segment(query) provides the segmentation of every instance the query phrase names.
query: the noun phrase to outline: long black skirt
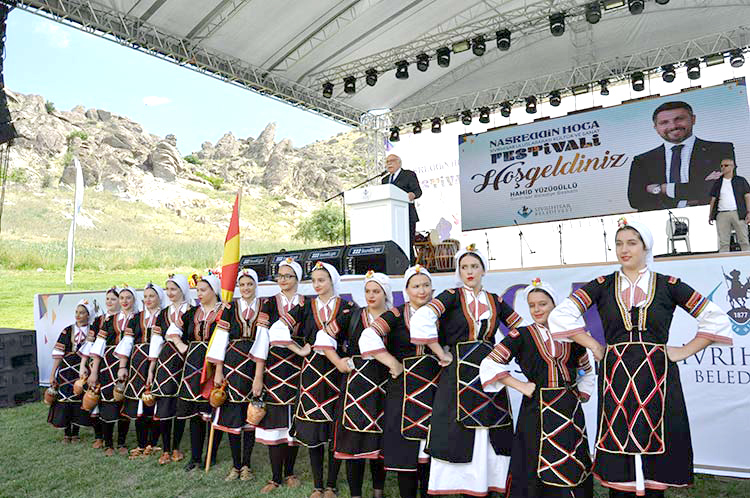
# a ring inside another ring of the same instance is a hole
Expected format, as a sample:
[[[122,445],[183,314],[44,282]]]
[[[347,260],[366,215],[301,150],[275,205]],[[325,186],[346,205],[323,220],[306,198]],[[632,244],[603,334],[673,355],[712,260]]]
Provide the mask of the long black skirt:
[[[383,438],[383,449],[384,463],[386,470],[401,471],[416,471],[418,467],[418,460],[420,441],[406,439],[401,432],[404,394],[403,375],[395,379],[390,379],[386,387],[385,416]]]
[[[88,412],[82,410],[80,401],[68,402],[62,402],[58,401],[49,408],[47,421],[54,427],[64,429],[70,424],[80,426],[91,426],[91,420]]]
[[[642,466],[645,480],[670,485],[681,486],[693,484],[693,453],[689,423],[677,363],[668,362],[664,414],[664,438],[665,450],[664,454],[642,455]],[[635,459],[633,455],[615,454],[597,449],[594,464],[594,474],[604,483],[635,482]],[[599,399],[602,400],[603,376],[599,376]],[[600,402],[598,420],[602,417]]]
[[[573,488],[567,487],[557,487],[545,484],[539,478],[537,474],[540,439],[540,416],[538,392],[530,399],[524,396],[519,413],[512,449],[507,487],[506,498],[593,498],[593,479],[591,475],[581,484]]]
[[[244,431],[254,430],[254,426],[250,425],[246,420],[247,410],[249,403],[247,402],[236,403],[227,401],[222,405],[213,409],[211,421],[215,429],[234,434],[239,434]]]

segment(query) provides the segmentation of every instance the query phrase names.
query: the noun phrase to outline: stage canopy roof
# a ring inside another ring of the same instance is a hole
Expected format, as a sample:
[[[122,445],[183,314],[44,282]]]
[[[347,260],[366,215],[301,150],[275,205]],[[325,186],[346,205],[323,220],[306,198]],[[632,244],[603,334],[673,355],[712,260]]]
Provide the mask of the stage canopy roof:
[[[381,128],[454,115],[507,101],[519,102],[530,94],[542,98],[555,89],[569,95],[573,88],[607,79],[613,82],[626,79],[636,70],[657,70],[660,66],[746,47],[750,44],[750,0],[647,0],[631,2],[645,4],[642,14],[631,14],[627,1],[601,0],[601,20],[593,25],[585,19],[589,0],[95,0],[21,0],[16,5],[191,68],[352,125],[365,124]],[[487,53],[477,57],[471,49],[451,52],[449,67],[438,67],[436,56],[438,49],[484,36]],[[565,32],[560,36],[551,35],[550,15],[564,13]],[[497,48],[496,32],[509,29],[512,45],[506,52]],[[408,61],[408,79],[396,79],[397,62]],[[423,72],[416,68],[419,54],[428,54],[430,67]],[[356,93],[344,93],[344,78],[355,76]],[[367,86],[365,76],[370,69],[377,70],[377,84]],[[324,98],[322,88],[329,80],[333,85],[332,98]],[[392,111],[377,118],[367,111],[386,108]]]

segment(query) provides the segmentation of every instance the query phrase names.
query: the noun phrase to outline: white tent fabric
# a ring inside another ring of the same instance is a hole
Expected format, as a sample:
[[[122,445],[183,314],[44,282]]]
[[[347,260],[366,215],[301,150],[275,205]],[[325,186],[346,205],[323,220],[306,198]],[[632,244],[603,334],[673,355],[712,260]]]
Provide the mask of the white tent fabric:
[[[653,68],[747,45],[750,38],[750,0],[671,0],[665,6],[646,0],[644,13],[633,16],[626,6],[602,11],[601,21],[593,25],[584,20],[584,8],[591,0],[319,0],[303,2],[292,0],[31,0],[19,2],[20,7],[100,33],[198,69],[354,125],[362,113],[374,109],[392,108],[394,123],[422,119],[486,105],[594,81],[604,77],[623,78],[630,71]],[[452,55],[449,68],[438,67],[434,58],[437,48],[480,35],[487,37],[485,56],[476,57],[471,50]],[[548,15],[562,11],[567,13],[565,35],[555,38],[550,34]],[[508,52],[497,49],[493,33],[502,27],[512,30],[512,46]],[[394,63],[402,58],[410,62],[408,80],[395,79]],[[419,73],[414,62],[421,51],[432,57],[428,71]],[[366,69],[375,68],[380,72],[378,83],[370,88],[363,81]],[[343,93],[343,77],[356,76],[357,92],[352,95]],[[321,84],[329,80],[335,85],[333,99],[322,99]]]

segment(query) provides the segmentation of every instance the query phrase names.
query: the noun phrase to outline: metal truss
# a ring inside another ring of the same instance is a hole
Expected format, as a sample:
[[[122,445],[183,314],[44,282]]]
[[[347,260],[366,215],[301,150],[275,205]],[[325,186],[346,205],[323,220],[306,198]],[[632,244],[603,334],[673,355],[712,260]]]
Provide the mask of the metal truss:
[[[327,99],[322,97],[319,87],[310,88],[285,78],[270,73],[264,69],[197,45],[194,39],[181,38],[164,32],[136,17],[115,13],[96,3],[84,0],[17,0],[14,5],[23,9],[138,50],[241,87],[252,90],[258,93],[323,115],[352,126],[358,126],[363,111],[337,99]],[[195,33],[206,36],[218,25],[230,17],[240,2],[227,2],[216,19],[209,19],[204,28]]]
[[[342,10],[336,11],[311,33],[281,56],[274,55],[262,65],[270,71],[277,70],[286,71],[293,67],[296,63],[312,52],[359,18],[366,11],[385,0],[350,0]]]
[[[516,41],[518,37],[549,30],[549,14],[557,12],[566,12],[566,22],[583,19],[585,15],[585,5],[592,0],[530,0],[520,7],[510,10],[502,5],[508,1],[500,0],[484,0],[468,7],[452,18],[419,36],[417,40],[392,48],[386,51],[323,70],[309,75],[306,82],[312,86],[318,86],[324,82],[339,80],[347,76],[363,77],[368,69],[374,68],[382,73],[394,69],[396,62],[403,60],[414,62],[419,53],[426,53],[432,57],[437,49],[460,41],[469,40],[478,35],[486,35],[488,52],[495,37],[495,31],[502,28],[510,29]]]
[[[635,54],[578,66],[567,70],[530,79],[512,82],[499,87],[487,89],[439,101],[397,108],[390,113],[390,122],[395,126],[456,114],[463,110],[475,110],[480,107],[494,107],[505,101],[516,103],[525,97],[533,95],[541,99],[554,90],[560,91],[562,96],[570,95],[573,87],[592,84],[604,79],[609,79],[611,83],[628,79],[634,71],[655,72],[664,64],[678,64],[689,59],[702,57],[739,48],[747,47],[750,42],[750,25],[745,25],[728,31],[645,51]],[[480,65],[491,63],[484,57],[478,57],[460,67],[447,80],[439,80],[411,97],[409,101],[420,102],[420,93],[433,94],[442,86],[447,85],[476,71]]]
[[[214,34],[240,11],[244,7],[252,1],[250,0],[223,0],[188,33],[186,38],[196,41],[201,41],[209,38]]]
[[[367,113],[362,115],[360,122],[360,127],[365,133],[367,137],[367,152],[366,157],[367,171],[368,175],[374,175],[384,170],[385,166],[386,149],[385,145],[387,137],[385,131],[389,128],[390,122],[390,116],[388,113],[380,115],[376,115],[371,113]]]

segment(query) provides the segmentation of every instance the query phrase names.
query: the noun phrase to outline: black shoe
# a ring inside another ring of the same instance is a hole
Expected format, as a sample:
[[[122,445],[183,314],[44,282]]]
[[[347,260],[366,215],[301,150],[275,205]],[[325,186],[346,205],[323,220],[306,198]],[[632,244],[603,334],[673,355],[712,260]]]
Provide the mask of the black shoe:
[[[185,466],[185,471],[188,472],[189,472],[199,467],[200,463],[201,462],[197,462],[191,461]]]

